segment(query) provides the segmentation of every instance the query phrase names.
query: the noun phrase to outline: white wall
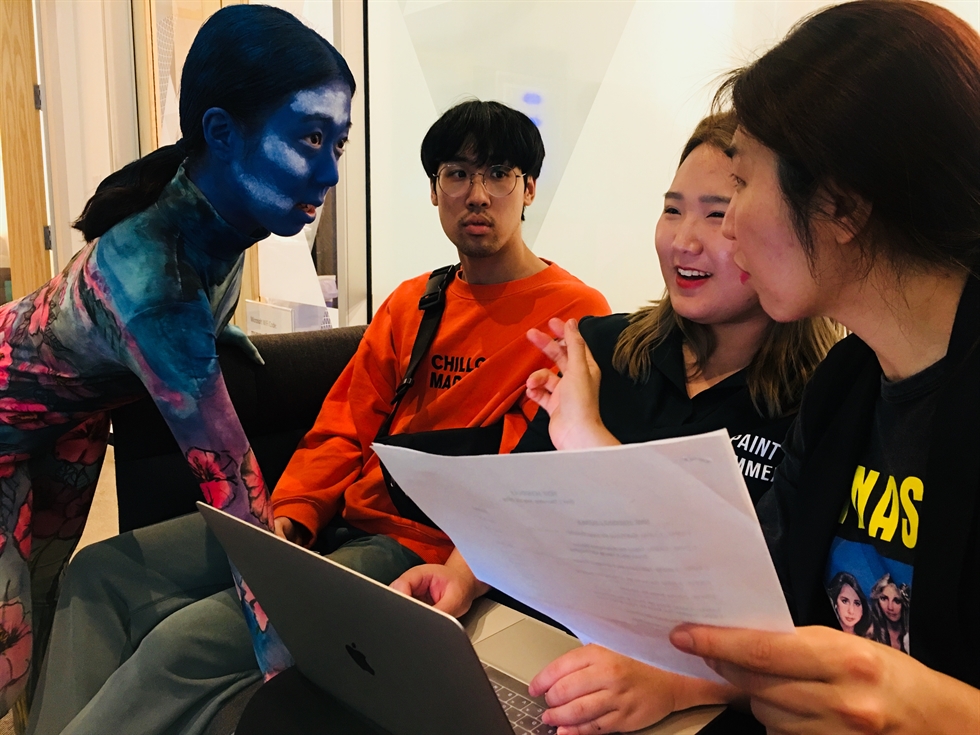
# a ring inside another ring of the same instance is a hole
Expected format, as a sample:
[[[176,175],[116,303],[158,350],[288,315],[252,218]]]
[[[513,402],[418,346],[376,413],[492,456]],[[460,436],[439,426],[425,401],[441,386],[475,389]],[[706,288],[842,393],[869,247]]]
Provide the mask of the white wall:
[[[467,96],[499,100],[538,118],[547,153],[535,204],[529,209],[524,238],[537,254],[555,261],[604,292],[614,310],[630,311],[661,294],[663,283],[654,251],[653,233],[681,148],[698,120],[706,113],[719,76],[765,51],[801,17],[827,3],[820,0],[616,0],[556,2],[552,0],[371,0],[369,6],[369,40],[373,302],[376,308],[400,281],[452,261],[456,252],[441,230],[417,152],[424,133],[441,112]],[[942,3],[980,28],[980,2],[966,0]],[[524,100],[528,92],[542,99],[534,105]]]
[[[55,269],[59,271],[84,243],[81,233],[71,229],[71,222],[79,216],[85,203],[105,176],[139,157],[131,7],[130,0],[86,0],[82,2],[54,2],[36,0],[42,74],[43,112]]]

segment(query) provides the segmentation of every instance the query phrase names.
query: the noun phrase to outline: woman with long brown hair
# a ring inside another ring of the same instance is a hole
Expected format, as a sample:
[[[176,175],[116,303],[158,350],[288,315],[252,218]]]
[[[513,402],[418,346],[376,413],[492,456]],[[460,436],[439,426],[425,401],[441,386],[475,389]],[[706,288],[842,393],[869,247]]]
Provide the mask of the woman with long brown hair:
[[[754,286],[767,313],[781,321],[820,315],[836,319],[854,333],[834,347],[809,384],[771,492],[756,506],[798,631],[793,635],[684,625],[672,634],[677,648],[703,657],[749,698],[754,715],[772,732],[980,733],[980,640],[974,635],[980,592],[980,261],[980,37],[964,20],[936,5],[908,0],[861,0],[822,10],[798,26],[784,41],[731,79],[728,88],[740,124],[732,146],[736,192],[726,214],[725,233],[734,242],[734,261]],[[917,591],[908,606],[907,652],[840,631],[825,585],[827,570],[863,571],[857,578],[881,579],[886,572]]]

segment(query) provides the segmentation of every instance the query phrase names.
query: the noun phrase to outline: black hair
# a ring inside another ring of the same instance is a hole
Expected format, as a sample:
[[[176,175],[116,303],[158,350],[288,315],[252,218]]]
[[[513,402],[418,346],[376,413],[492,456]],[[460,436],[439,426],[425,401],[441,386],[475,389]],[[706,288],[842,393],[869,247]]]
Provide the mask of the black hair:
[[[477,166],[506,163],[519,168],[521,172],[536,179],[540,173],[545,154],[544,145],[539,131],[529,116],[495,101],[482,101],[474,99],[459,104],[449,109],[430,127],[421,144],[421,161],[427,176],[434,177],[442,163],[458,159],[462,156],[473,157]]]
[[[922,264],[978,273],[980,260],[980,36],[965,21],[939,6],[916,0],[857,0],[822,10],[798,24],[785,39],[750,66],[733,74],[715,100],[720,102],[729,91],[741,128],[776,154],[780,187],[804,250],[812,260],[813,239],[810,224],[825,213],[828,195],[838,214],[846,215],[863,201],[871,208],[855,242],[870,263],[880,253],[900,271]]]
[[[201,119],[209,108],[222,108],[245,128],[254,127],[296,92],[336,81],[344,82],[354,94],[355,82],[346,61],[332,45],[294,16],[280,9],[261,5],[235,5],[220,9],[206,21],[195,38],[185,61],[181,77],[179,108],[182,139],[178,144],[163,147],[131,163],[103,180],[74,225],[91,242],[121,220],[152,205],[186,158],[194,159],[207,151]]]

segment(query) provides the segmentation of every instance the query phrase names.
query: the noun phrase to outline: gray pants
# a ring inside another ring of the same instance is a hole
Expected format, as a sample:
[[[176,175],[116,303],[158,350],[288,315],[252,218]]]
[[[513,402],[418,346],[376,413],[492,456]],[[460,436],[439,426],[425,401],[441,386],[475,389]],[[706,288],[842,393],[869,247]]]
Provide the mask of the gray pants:
[[[47,654],[31,713],[28,735],[199,735],[229,698],[261,678],[225,553],[197,513],[123,535],[82,549],[69,566],[63,585]],[[386,584],[423,560],[385,535],[346,539],[342,534],[330,558]]]

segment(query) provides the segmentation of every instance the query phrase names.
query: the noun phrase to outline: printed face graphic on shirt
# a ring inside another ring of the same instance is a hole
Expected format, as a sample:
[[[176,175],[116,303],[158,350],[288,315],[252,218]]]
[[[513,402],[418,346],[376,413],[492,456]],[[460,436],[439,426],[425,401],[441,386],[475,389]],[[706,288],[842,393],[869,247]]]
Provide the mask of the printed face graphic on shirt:
[[[839,621],[846,632],[852,632],[857,624],[863,616],[863,605],[855,589],[850,584],[844,584],[840,592],[837,597],[836,606]]]
[[[898,588],[895,584],[888,584],[884,588],[877,599],[882,612],[889,621],[896,623],[900,621],[902,614],[903,600],[900,592]]]
[[[284,236],[294,235],[314,220],[316,209],[322,204],[327,191],[338,182],[338,161],[346,143],[350,122],[350,92],[344,83],[334,83],[297,92],[267,118],[260,128],[246,137],[243,155],[231,162],[232,173],[244,200],[244,207],[258,226]]]
[[[828,576],[838,570],[826,583],[827,592],[843,631],[873,640],[906,653],[910,651],[909,606],[911,591],[912,567],[879,554],[870,544],[850,541],[839,536],[832,542],[827,571]]]

